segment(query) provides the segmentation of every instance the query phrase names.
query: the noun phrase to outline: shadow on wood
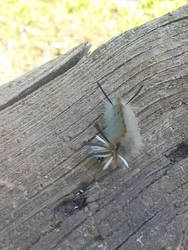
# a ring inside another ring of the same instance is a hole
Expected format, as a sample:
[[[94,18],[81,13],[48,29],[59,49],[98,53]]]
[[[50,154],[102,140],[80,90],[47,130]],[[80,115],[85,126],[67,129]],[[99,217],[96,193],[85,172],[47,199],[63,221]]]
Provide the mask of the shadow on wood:
[[[188,114],[187,110],[188,92],[188,6],[184,6],[176,11],[124,33],[105,44],[92,53],[88,53],[89,45],[83,44],[64,55],[55,59],[8,84],[0,87],[0,197],[0,249],[130,249],[159,250],[166,249],[188,249],[186,236],[188,221]],[[144,85],[143,89],[134,100],[132,105],[138,120],[145,146],[140,155],[129,159],[130,168],[126,170],[120,168],[103,172],[99,164],[93,159],[86,159],[87,151],[82,142],[94,138],[96,131],[93,125],[103,112],[103,96],[95,81],[99,81],[110,97],[120,95],[128,100],[140,86]]]

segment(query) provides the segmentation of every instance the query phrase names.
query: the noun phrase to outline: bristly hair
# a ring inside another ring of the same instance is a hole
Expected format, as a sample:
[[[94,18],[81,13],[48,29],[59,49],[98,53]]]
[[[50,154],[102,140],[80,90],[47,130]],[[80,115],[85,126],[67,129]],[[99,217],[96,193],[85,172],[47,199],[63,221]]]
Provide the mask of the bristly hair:
[[[88,157],[94,157],[98,159],[104,159],[104,163],[103,170],[105,170],[113,163],[115,163],[117,165],[120,160],[122,162],[124,167],[128,168],[128,164],[125,158],[124,158],[118,153],[118,149],[119,145],[114,146],[103,133],[102,133],[103,137],[103,138],[97,135],[96,138],[100,143],[88,143],[86,144],[90,146],[90,152],[88,155]],[[99,129],[99,125],[97,125],[96,128],[100,130],[99,132],[103,132]]]

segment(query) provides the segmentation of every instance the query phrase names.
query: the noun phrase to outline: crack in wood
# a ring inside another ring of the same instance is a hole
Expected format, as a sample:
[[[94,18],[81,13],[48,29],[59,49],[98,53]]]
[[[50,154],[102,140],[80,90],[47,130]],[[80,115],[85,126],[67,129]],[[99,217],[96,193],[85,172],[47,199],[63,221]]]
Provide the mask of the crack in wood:
[[[135,39],[132,39],[132,41],[125,45],[128,47],[132,45],[134,43],[147,35],[148,35],[153,32],[158,30],[159,29],[169,25],[170,24],[174,22],[175,23],[179,22],[177,21],[186,20],[188,17],[186,16],[181,17],[183,18],[178,18],[169,22],[167,22],[164,24],[160,24],[159,26],[155,25],[154,25],[155,27],[150,29],[149,31],[145,33],[143,32],[144,34],[140,36]],[[126,37],[127,32],[124,33],[120,36],[124,36],[126,39],[125,35]],[[165,15],[164,17],[166,17],[167,15],[169,16],[169,14]],[[172,16],[173,18],[173,16],[171,13],[170,16]],[[135,31],[137,28],[136,26]],[[145,26],[144,24],[143,27]],[[169,17],[168,18],[169,21]]]
[[[137,195],[133,197],[134,198],[130,200],[130,204],[132,202],[140,196],[140,194],[141,194],[145,191],[151,186],[161,179],[163,177],[168,174],[167,173],[169,167],[168,165],[168,169],[167,167],[165,171],[163,171],[163,173],[161,175],[153,180],[148,184],[141,190],[137,193]]]
[[[51,249],[57,249],[57,246],[61,243],[71,234],[78,228],[88,220],[88,218],[86,218],[83,220],[75,226],[68,232],[61,237],[61,239],[57,240],[56,241],[55,245],[54,245],[49,249],[53,250]],[[40,242],[45,235],[47,235],[49,232],[55,230],[54,228],[53,230],[51,230],[48,232],[46,232],[43,236],[42,234],[40,235],[38,241],[37,239],[36,243],[32,244],[33,245],[29,248],[27,249],[35,249],[35,247],[40,247]],[[39,246],[36,246],[36,244],[39,244]],[[51,241],[50,243],[52,243]]]
[[[169,195],[174,194],[178,189],[182,189],[187,183],[188,185],[188,181],[186,181],[182,183],[172,190],[170,191],[172,192],[168,192]]]
[[[188,16],[183,16],[185,17],[178,18],[168,22],[160,26],[160,27],[164,27],[168,25],[170,25],[174,23],[176,23],[180,21],[188,19]]]
[[[114,250],[117,250],[125,244],[129,239],[137,234],[140,230],[141,229],[155,217],[164,209],[159,209],[161,210],[157,211],[150,217],[146,220],[135,230],[130,234],[129,234],[127,238],[118,245]]]
[[[38,89],[56,78],[60,75],[64,74],[67,71],[74,67],[83,57],[87,52],[88,50],[88,48],[84,48],[80,51],[66,62],[57,69],[49,74],[48,74],[34,83],[29,87],[20,92],[19,94],[11,99],[7,102],[1,105],[0,106],[0,111],[1,111],[12,105],[31,94]]]
[[[170,168],[170,164],[167,164],[167,165],[160,169],[160,170],[164,169],[164,170],[161,175],[157,177],[150,182],[139,191],[138,191],[136,195],[129,200],[129,204],[139,197],[139,195],[143,193],[145,191],[151,186],[154,184],[167,174],[168,169]],[[113,202],[115,199],[117,202],[117,197],[121,195],[123,191],[121,190],[118,192],[116,192],[115,196],[111,199],[104,205],[97,209],[95,213],[96,214],[102,209],[103,209]],[[157,173],[161,171],[156,171],[156,173]],[[152,176],[154,173],[151,175]],[[147,175],[146,177],[148,177]]]
[[[184,142],[180,143],[182,144],[177,145],[177,148],[173,150],[169,153],[165,155],[167,159],[168,158],[170,160],[171,164],[174,164],[188,157],[188,144],[187,144]]]

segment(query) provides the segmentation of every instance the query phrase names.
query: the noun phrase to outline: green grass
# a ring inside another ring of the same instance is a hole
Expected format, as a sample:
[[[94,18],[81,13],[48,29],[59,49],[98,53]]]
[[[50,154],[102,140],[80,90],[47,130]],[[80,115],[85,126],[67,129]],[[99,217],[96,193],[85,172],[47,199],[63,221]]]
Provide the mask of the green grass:
[[[0,6],[0,82],[5,82],[10,80],[53,58],[58,55],[64,53],[69,49],[79,44],[84,41],[91,43],[93,49],[104,43],[108,40],[124,31],[144,23],[159,16],[176,9],[181,6],[188,3],[188,0],[169,0],[165,1],[157,0],[138,0],[136,5],[129,4],[125,7],[119,6],[115,3],[109,0],[34,0],[30,1],[26,0],[5,0]]]

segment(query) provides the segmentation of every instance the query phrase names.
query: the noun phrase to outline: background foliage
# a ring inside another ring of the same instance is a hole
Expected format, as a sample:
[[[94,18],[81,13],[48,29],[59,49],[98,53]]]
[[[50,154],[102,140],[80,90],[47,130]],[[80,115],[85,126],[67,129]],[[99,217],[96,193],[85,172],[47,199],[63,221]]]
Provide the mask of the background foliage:
[[[6,82],[53,58],[58,55],[64,53],[69,49],[79,44],[85,40],[92,44],[92,49],[94,49],[111,38],[119,34],[124,31],[139,25],[173,10],[183,5],[188,3],[188,0],[149,0],[127,1],[119,0],[120,4],[117,1],[103,0],[34,0],[30,1],[26,0],[5,0],[0,6],[0,83]]]

